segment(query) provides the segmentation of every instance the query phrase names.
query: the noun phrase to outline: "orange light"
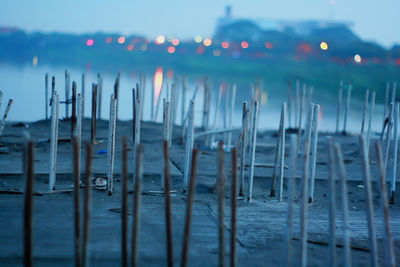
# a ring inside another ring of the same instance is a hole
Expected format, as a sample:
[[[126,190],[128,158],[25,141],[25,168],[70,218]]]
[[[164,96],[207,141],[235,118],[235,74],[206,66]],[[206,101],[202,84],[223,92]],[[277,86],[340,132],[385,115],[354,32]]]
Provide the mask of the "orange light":
[[[173,54],[175,51],[175,47],[173,46],[169,46],[167,49],[168,53]]]
[[[212,40],[209,38],[205,38],[203,42],[204,45],[206,46],[210,46],[212,44]]]
[[[229,42],[225,41],[223,42],[222,42],[221,46],[225,49],[229,48],[230,45]]]
[[[88,39],[86,43],[87,46],[93,46],[94,42],[94,40],[92,39]]]
[[[323,50],[328,50],[328,44],[327,43],[323,41],[323,42],[320,43],[320,48]]]
[[[358,54],[357,53],[354,57],[354,61],[357,63],[360,63],[362,60],[361,56]]]
[[[160,95],[161,90],[163,82],[163,71],[162,67],[157,67],[156,71],[155,71],[153,84],[154,86],[155,99],[154,100],[156,104],[158,100],[158,98]]]
[[[267,42],[266,41],[265,46],[267,49],[272,49],[272,45],[271,42]]]
[[[244,41],[241,42],[241,47],[245,49],[247,49],[249,46],[248,42]]]
[[[163,44],[165,41],[165,36],[161,35],[157,37],[155,41],[156,44]]]
[[[127,47],[128,52],[129,51],[132,51],[134,47],[132,44],[129,44]]]
[[[112,37],[107,37],[106,39],[106,43],[111,43],[112,41]]]
[[[118,42],[119,44],[123,44],[125,42],[125,38],[126,37],[122,36],[118,38]]]
[[[180,41],[179,39],[175,38],[171,41],[172,45],[177,46],[179,45]]]

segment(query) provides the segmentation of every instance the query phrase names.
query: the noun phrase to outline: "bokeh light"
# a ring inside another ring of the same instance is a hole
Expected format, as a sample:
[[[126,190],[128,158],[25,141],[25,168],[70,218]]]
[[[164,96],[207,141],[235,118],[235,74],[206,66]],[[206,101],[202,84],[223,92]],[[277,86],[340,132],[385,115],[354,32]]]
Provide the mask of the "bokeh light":
[[[169,46],[167,49],[168,53],[173,54],[175,51],[175,47],[173,46]]]
[[[180,44],[180,40],[176,38],[175,38],[171,41],[172,45],[177,46]]]
[[[107,37],[106,39],[106,43],[108,43],[108,44],[112,42],[112,37]]]
[[[229,48],[230,45],[229,42],[225,41],[223,42],[222,42],[221,46],[225,49]]]
[[[328,50],[328,44],[326,42],[322,41],[320,44],[320,48],[323,50]]]
[[[94,40],[93,39],[89,39],[86,41],[86,45],[89,46],[93,46],[94,42]]]
[[[210,46],[212,44],[212,40],[209,38],[205,38],[203,42],[204,45],[206,46]]]
[[[246,49],[250,46],[249,45],[247,41],[242,41],[241,43],[241,47],[245,49]]]
[[[266,48],[268,49],[272,49],[272,43],[270,42],[266,42],[265,45]]]
[[[125,43],[125,38],[126,37],[122,36],[118,38],[118,43],[121,44]]]
[[[195,40],[196,43],[201,43],[203,38],[200,36],[195,36],[194,40]]]
[[[129,51],[132,51],[134,47],[132,44],[129,44],[127,47],[128,52]]]
[[[354,61],[357,63],[360,63],[362,60],[361,56],[358,54],[357,53],[354,57]]]
[[[165,41],[165,36],[161,35],[157,37],[155,43],[158,44],[163,44]]]

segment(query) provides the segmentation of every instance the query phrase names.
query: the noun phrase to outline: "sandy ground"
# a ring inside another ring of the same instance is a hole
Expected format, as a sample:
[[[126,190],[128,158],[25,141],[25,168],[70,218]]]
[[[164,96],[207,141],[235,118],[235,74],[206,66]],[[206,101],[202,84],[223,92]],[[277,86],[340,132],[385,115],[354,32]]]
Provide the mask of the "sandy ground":
[[[35,141],[35,192],[44,193],[48,190],[49,135],[50,125],[49,120],[26,124],[8,123],[3,136],[0,140],[0,199],[0,266],[22,266],[23,247],[22,236],[23,189],[21,134],[23,130],[28,130]],[[238,202],[238,222],[237,249],[239,266],[276,266],[281,264],[285,245],[287,208],[285,183],[283,203],[269,196],[272,168],[255,168],[253,203],[249,203],[240,198]],[[143,199],[141,211],[142,216],[140,236],[140,263],[144,266],[166,266],[166,243],[164,201],[163,195],[149,193],[154,190],[160,190],[160,176],[162,168],[161,125],[146,122],[142,124],[141,139],[145,149]],[[71,266],[74,260],[73,213],[73,193],[38,194],[34,198],[34,259],[37,266]],[[200,139],[194,142],[201,151],[199,159],[190,247],[189,266],[216,266],[218,262],[217,196],[211,192],[216,179],[216,153],[204,147],[204,139]],[[90,246],[91,261],[93,266],[107,266],[120,264],[121,246],[121,189],[121,136],[132,137],[131,122],[118,120],[117,149],[115,156],[115,193],[111,196],[100,190],[93,190],[92,215]],[[354,266],[369,265],[368,237],[365,200],[357,136],[335,136],[342,146],[348,176],[350,217],[351,223],[352,259]],[[321,133],[318,145],[317,169],[315,189],[315,201],[309,205],[308,236],[308,266],[320,266],[328,263],[327,149],[327,133]],[[184,148],[180,141],[181,129],[175,126],[171,157],[172,189],[177,190],[172,195],[172,208],[175,264],[180,262],[186,200],[186,195],[182,193],[184,154]],[[60,140],[58,149],[56,190],[72,189],[72,144],[66,140]],[[371,166],[374,194],[374,205],[380,261],[384,266],[385,247],[384,242],[383,214],[377,185],[378,173],[375,152],[371,149]],[[94,147],[93,171],[96,177],[106,177],[106,154],[100,153],[107,147],[106,140],[108,121],[99,121],[97,136],[105,142]],[[274,152],[276,141],[276,131],[258,133],[258,147],[256,151],[256,162],[273,164]],[[396,256],[400,260],[400,194],[396,192],[397,203],[390,205],[390,218],[391,230],[395,243]],[[337,261],[342,264],[343,257],[342,240],[343,234],[340,191],[338,182],[337,189]],[[299,222],[300,202],[296,199],[295,204],[293,252],[292,261],[294,265],[299,265]],[[227,260],[229,256],[230,216],[230,179],[227,180],[225,228]],[[63,120],[60,124],[60,139],[69,139],[70,122]],[[90,140],[90,120],[85,120],[83,126],[83,141]],[[129,223],[132,223],[133,196],[129,194]],[[129,155],[129,173],[133,173],[133,151]],[[231,154],[225,153],[225,172],[230,164]],[[297,178],[302,176],[301,161],[298,162]],[[297,179],[297,196],[299,191],[300,179]],[[289,150],[287,145],[286,150],[287,163]],[[130,180],[129,191],[134,188]],[[237,140],[237,134],[233,134],[233,140]],[[290,170],[285,170],[286,178]],[[246,187],[249,170],[246,174]]]

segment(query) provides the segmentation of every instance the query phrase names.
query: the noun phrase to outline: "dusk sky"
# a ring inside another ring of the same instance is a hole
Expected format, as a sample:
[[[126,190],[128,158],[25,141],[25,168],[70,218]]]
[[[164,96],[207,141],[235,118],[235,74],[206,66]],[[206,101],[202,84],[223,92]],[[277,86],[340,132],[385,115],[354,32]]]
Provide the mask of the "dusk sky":
[[[246,18],[299,19],[332,19],[340,21],[354,22],[353,30],[364,40],[375,41],[387,47],[400,42],[400,21],[399,17],[400,5],[400,0],[277,0],[273,1],[263,0],[238,0],[234,1],[218,0],[204,0],[200,1],[174,0],[157,1],[151,0],[144,1],[122,0],[117,1],[103,0],[72,0],[66,1],[44,0],[0,0],[0,26],[13,26],[30,31],[82,33],[105,32],[116,32],[124,34],[130,34],[137,33],[152,38],[160,34],[173,35],[179,38],[190,38],[196,35],[212,36],[217,18],[224,15],[226,5],[232,5],[232,16]]]

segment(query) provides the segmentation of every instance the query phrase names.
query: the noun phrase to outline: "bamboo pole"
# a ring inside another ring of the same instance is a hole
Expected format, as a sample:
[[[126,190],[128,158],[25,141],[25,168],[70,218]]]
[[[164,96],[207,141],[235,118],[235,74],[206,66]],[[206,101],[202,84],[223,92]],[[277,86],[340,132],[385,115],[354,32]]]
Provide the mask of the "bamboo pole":
[[[253,186],[254,166],[255,160],[256,140],[257,136],[258,120],[258,116],[259,110],[258,101],[254,102],[254,115],[252,119],[253,120],[252,135],[251,148],[250,169],[249,183],[248,196],[247,200],[250,202],[252,201]]]
[[[369,98],[369,90],[367,89],[365,93],[365,97],[363,109],[362,121],[361,128],[361,134],[364,133],[364,129],[366,117],[367,117],[367,113]]]
[[[82,245],[82,258],[81,262],[83,267],[89,266],[90,258],[90,251],[88,247],[88,243],[90,238],[90,224],[91,202],[91,187],[92,165],[92,148],[91,144],[87,142],[85,145],[86,147],[86,152],[85,187],[85,195],[83,211],[84,212],[83,217],[83,222]]]
[[[58,131],[59,109],[59,97],[56,91],[54,91],[52,96],[51,119],[50,143],[50,147],[49,176],[49,190],[55,190],[56,176],[56,169],[57,153],[58,135]]]
[[[337,112],[336,117],[336,134],[340,133],[339,132],[339,127],[341,111],[342,100],[343,90],[343,83],[341,80],[340,85],[338,96]]]
[[[288,180],[288,190],[287,194],[288,194],[287,217],[287,223],[285,227],[286,231],[286,246],[283,250],[283,261],[281,261],[285,263],[285,266],[290,266],[292,261],[291,262],[292,256],[292,247],[293,225],[293,203],[294,187],[296,176],[296,161],[297,163],[296,146],[297,148],[296,141],[297,141],[296,137],[293,133],[290,137],[290,176]]]
[[[169,157],[169,149],[168,140],[163,140],[164,163],[164,170],[165,188],[164,192],[165,204],[165,218],[166,222],[167,248],[167,263],[169,267],[173,267],[173,243],[172,220],[172,214],[171,207],[170,192],[171,188],[170,187],[170,180]]]
[[[382,152],[382,149],[379,142],[375,142],[375,146],[377,154],[378,162],[380,173],[379,179],[380,183],[381,205],[383,209],[384,220],[385,238],[385,249],[386,265],[393,267],[396,265],[394,248],[390,229],[389,214],[388,198],[387,194],[386,183],[384,175]]]
[[[136,148],[135,155],[135,180],[134,195],[133,220],[132,243],[132,256],[131,263],[132,267],[139,266],[139,244],[140,222],[140,214],[141,200],[143,179],[144,149],[143,144],[138,144]]]
[[[247,107],[247,102],[245,101],[243,102],[242,117],[242,130],[241,134],[242,136],[240,144],[240,178],[239,195],[243,197],[244,191],[244,185],[245,169],[246,153],[247,135],[247,131],[248,127],[247,127],[249,119],[249,111]]]
[[[221,140],[219,143],[219,150],[217,158],[218,164],[218,179],[219,183],[218,200],[218,230],[219,236],[218,234],[219,240],[219,266],[222,267],[226,266],[225,255],[225,248],[224,215],[225,185],[223,169],[224,169],[224,156],[223,143]]]
[[[360,152],[362,166],[362,170],[364,183],[365,193],[367,208],[367,215],[368,225],[369,239],[370,257],[370,261],[373,267],[378,266],[378,256],[376,236],[374,216],[373,206],[373,202],[371,184],[370,172],[369,159],[366,144],[365,136],[361,135],[359,139],[360,141],[360,146],[361,154]]]
[[[110,117],[109,121],[108,138],[107,159],[107,189],[108,195],[112,195],[113,191],[113,183],[114,165],[115,145],[115,141],[116,123],[117,101],[117,99],[113,96],[115,95],[111,95],[110,102]]]
[[[313,135],[312,135],[311,162],[311,168],[310,187],[310,191],[309,200],[310,204],[313,201],[314,197],[314,187],[316,172],[317,151],[318,135],[319,115],[320,109],[320,105],[316,104],[314,106],[314,114],[312,122],[312,128]],[[311,131],[311,126],[310,129]]]
[[[81,266],[81,253],[80,220],[80,202],[79,198],[80,178],[80,158],[79,154],[80,154],[78,137],[74,134],[72,137],[73,154],[72,155],[73,164],[74,184],[74,227],[75,233],[74,237],[75,237],[74,241],[75,241],[74,245],[75,251],[75,266]]]
[[[346,175],[347,177],[343,159],[341,148],[339,143],[334,143],[335,157],[336,162],[338,166],[339,175],[341,183],[341,192],[340,190],[341,196],[342,209],[343,219],[343,244],[344,252],[343,267],[351,267],[351,251],[350,230],[350,226],[348,208],[348,193]]]
[[[328,195],[329,211],[329,239],[328,243],[329,249],[329,256],[328,260],[329,266],[333,267],[336,266],[336,192],[335,185],[336,181],[335,177],[336,169],[336,164],[334,154],[334,147],[332,138],[330,138],[329,141],[328,155],[329,167]]]
[[[236,169],[237,163],[237,147],[234,147],[232,151],[232,173],[231,194],[231,226],[230,247],[230,265],[231,267],[235,267],[236,265],[236,244],[237,226],[236,222],[237,218],[237,167]]]
[[[127,238],[128,232],[128,145],[127,143],[128,141],[125,135],[122,139],[122,182],[121,215],[121,259],[122,263],[121,265],[125,267],[128,266],[128,236]]]
[[[343,129],[343,133],[345,136],[347,132],[346,131],[347,127],[348,115],[350,111],[351,93],[352,89],[352,85],[350,83],[348,86],[347,93],[347,97],[345,109],[344,120]]]
[[[34,210],[33,199],[34,177],[34,168],[33,164],[34,160],[34,143],[30,140],[29,133],[26,142],[24,152],[24,159],[25,166],[23,167],[25,174],[25,182],[24,205],[23,221],[24,227],[24,265],[28,267],[33,266],[33,214]]]
[[[192,213],[192,209],[195,191],[195,185],[197,166],[198,153],[198,149],[193,149],[192,158],[191,172],[190,177],[190,183],[189,190],[187,198],[187,203],[185,219],[185,223],[183,239],[182,253],[181,264],[182,267],[186,267],[187,265],[189,248],[189,244],[191,227]]]

